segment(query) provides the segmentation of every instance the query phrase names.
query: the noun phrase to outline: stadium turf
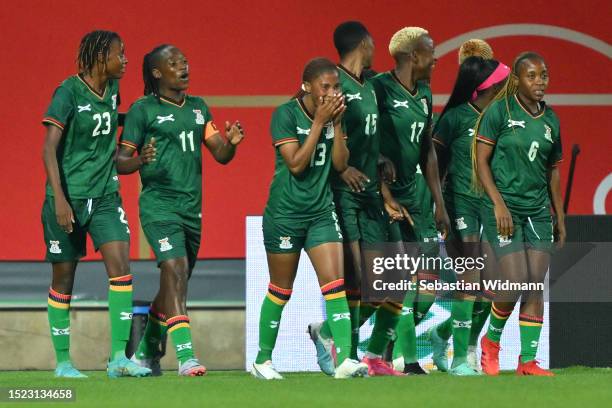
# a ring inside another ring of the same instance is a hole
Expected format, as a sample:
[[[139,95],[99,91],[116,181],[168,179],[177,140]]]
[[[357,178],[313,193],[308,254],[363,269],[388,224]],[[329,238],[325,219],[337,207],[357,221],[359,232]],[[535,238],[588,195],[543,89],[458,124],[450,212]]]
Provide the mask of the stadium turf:
[[[569,407],[606,406],[612,399],[612,369],[596,369],[578,367],[554,371],[558,375],[553,378],[517,377],[512,373],[505,373],[498,377],[458,378],[436,372],[426,377],[386,378],[381,377],[338,381],[317,373],[287,374],[284,381],[263,381],[254,379],[244,372],[211,372],[206,377],[192,378],[178,378],[174,372],[166,372],[162,377],[137,379],[131,378],[109,380],[104,372],[86,372],[91,378],[82,380],[53,379],[52,372],[0,372],[1,401],[6,395],[6,388],[73,388],[76,393],[76,402],[52,403],[53,407],[98,407],[118,406],[141,407],[169,407],[189,404],[206,407],[378,407],[478,407]],[[0,402],[0,406],[25,406],[21,404]]]

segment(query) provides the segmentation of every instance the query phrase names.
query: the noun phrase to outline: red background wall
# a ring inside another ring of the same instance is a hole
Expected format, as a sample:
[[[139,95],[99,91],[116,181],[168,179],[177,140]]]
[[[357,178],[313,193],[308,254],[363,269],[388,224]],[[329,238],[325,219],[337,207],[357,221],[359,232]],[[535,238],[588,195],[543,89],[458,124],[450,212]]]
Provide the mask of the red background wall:
[[[39,213],[44,196],[44,171],[41,158],[44,129],[39,123],[54,89],[66,76],[73,74],[76,49],[83,34],[94,29],[107,29],[119,32],[125,43],[129,63],[127,73],[121,83],[122,112],[142,93],[141,65],[143,54],[159,43],[170,42],[180,47],[190,60],[192,95],[291,95],[299,87],[302,68],[309,58],[320,55],[335,58],[331,35],[336,24],[349,19],[358,19],[367,25],[378,48],[374,69],[382,71],[393,67],[386,48],[391,35],[402,26],[415,25],[427,28],[437,44],[469,31],[502,24],[526,23],[555,25],[577,31],[610,43],[612,39],[609,17],[612,13],[612,2],[568,0],[559,8],[549,1],[534,0],[528,3],[512,1],[376,1],[354,0],[295,2],[290,1],[242,2],[185,1],[181,2],[107,0],[102,3],[85,3],[81,1],[24,1],[3,3],[0,19],[3,57],[0,72],[6,87],[4,99],[0,100],[0,122],[4,140],[0,165],[1,207],[0,260],[19,259],[37,260],[45,257]],[[206,154],[204,169],[204,231],[200,256],[214,258],[244,257],[244,217],[248,214],[262,214],[273,169],[273,151],[267,131],[272,108],[216,108],[211,109],[217,121],[240,119],[248,135],[230,166],[219,166]],[[518,53],[528,49],[538,51],[546,57],[551,73],[550,94],[612,94],[611,64],[608,57],[589,48],[559,39],[529,36],[490,39],[497,58],[509,64]],[[566,160],[573,143],[580,143],[582,151],[577,168],[570,212],[584,214],[593,213],[593,194],[600,182],[612,171],[611,106],[591,107],[560,106],[555,109],[561,119]],[[435,70],[432,85],[434,93],[449,93],[456,74],[456,50],[440,58]],[[122,193],[130,224],[137,227],[137,175],[122,177]],[[131,256],[138,259],[139,235],[134,227]],[[567,159],[562,169],[564,185],[569,163]],[[612,211],[611,193],[608,198],[608,212]]]

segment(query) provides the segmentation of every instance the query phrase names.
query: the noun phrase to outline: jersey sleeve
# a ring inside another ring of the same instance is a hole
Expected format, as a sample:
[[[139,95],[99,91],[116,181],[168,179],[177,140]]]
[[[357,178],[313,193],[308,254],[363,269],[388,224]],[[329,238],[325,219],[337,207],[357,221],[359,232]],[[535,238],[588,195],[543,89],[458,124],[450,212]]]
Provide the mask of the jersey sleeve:
[[[55,90],[50,104],[46,112],[42,121],[43,125],[50,125],[58,127],[63,131],[66,125],[74,114],[74,104],[72,92],[68,89],[66,85],[62,84]]]
[[[560,130],[556,139],[554,139],[553,146],[551,153],[549,157],[549,161],[550,167],[555,167],[560,165],[563,161],[562,154],[562,142]]]
[[[140,151],[144,142],[146,133],[146,117],[143,106],[134,104],[129,110],[126,115],[123,131],[121,135],[119,145],[126,146]]]
[[[286,105],[282,105],[275,110],[272,116],[270,131],[272,138],[273,145],[277,147],[287,143],[299,142],[296,133],[296,122]]]
[[[213,117],[208,106],[205,101],[201,99],[202,104],[201,113],[204,118],[204,125],[203,130],[202,141],[205,141],[219,132],[219,131],[213,120]]]
[[[434,129],[433,141],[438,144],[445,148],[449,147],[452,141],[453,135],[453,131],[455,128],[455,122],[453,113],[452,112],[446,112],[437,122]]]
[[[500,105],[503,109],[503,103],[497,103],[489,107],[484,113],[478,128],[477,141],[494,146],[496,144],[504,123],[502,113],[500,109]]]

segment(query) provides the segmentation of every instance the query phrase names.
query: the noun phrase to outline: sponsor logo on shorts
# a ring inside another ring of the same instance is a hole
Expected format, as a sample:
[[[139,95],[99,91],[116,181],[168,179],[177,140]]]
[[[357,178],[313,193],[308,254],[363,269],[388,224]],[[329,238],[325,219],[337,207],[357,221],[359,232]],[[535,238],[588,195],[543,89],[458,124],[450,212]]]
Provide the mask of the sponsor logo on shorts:
[[[272,329],[274,329],[278,328],[279,324],[279,321],[275,321],[274,320],[270,321],[270,326],[268,326]]]
[[[512,243],[512,239],[508,236],[497,235],[499,236],[497,236],[499,244],[500,247],[504,247]]]
[[[282,249],[291,249],[293,248],[293,244],[291,242],[291,237],[289,236],[285,237],[279,237],[281,242],[280,241],[279,248]]]
[[[126,312],[120,312],[120,320],[132,320],[133,314],[134,313]]]
[[[159,240],[158,241],[160,245],[160,252],[165,252],[173,249],[173,246],[169,243],[169,239],[170,238],[166,237]]]
[[[465,222],[464,217],[460,217],[455,220],[456,222],[456,226],[457,230],[463,230],[468,228],[468,226]]]
[[[470,320],[465,321],[461,321],[453,319],[453,328],[456,329],[462,328],[469,329],[470,329],[472,325],[472,321]]]
[[[196,116],[195,121],[196,124],[201,124],[201,125],[205,124],[205,120],[201,110],[197,109],[194,109],[193,112],[194,112]]]
[[[62,251],[59,245],[60,243],[60,241],[49,240],[50,245],[49,252],[54,254],[58,254],[62,253]]]
[[[173,116],[173,114],[168,114],[170,115],[164,116],[157,115],[156,118],[158,122],[158,124],[160,124],[167,121],[171,121],[174,122],[175,120]]]
[[[52,334],[53,336],[57,336],[70,335],[70,328],[60,329],[61,328],[52,327]]]
[[[177,344],[176,347],[177,352],[184,351],[182,350],[192,349],[192,344],[191,342],[187,342],[189,343]]]
[[[342,320],[350,320],[350,313],[334,313],[333,316],[333,321],[336,322]]]

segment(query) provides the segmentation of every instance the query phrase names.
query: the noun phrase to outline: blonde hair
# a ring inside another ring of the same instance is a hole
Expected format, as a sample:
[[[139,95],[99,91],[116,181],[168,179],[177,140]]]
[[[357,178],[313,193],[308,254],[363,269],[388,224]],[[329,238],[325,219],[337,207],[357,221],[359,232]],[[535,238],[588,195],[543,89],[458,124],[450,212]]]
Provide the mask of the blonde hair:
[[[420,37],[429,34],[427,30],[419,27],[404,27],[395,33],[392,37],[389,44],[389,51],[391,56],[395,58],[398,53],[410,53],[416,48],[417,42]]]
[[[544,58],[540,54],[533,52],[523,52],[517,56],[512,65],[512,70],[503,87],[486,108],[492,105],[494,101],[504,100],[507,113],[509,118],[512,119],[510,111],[509,101],[518,91],[518,83],[517,79],[519,75],[522,62],[529,59],[538,59],[544,62]],[[480,114],[476,122],[474,129],[475,130],[471,148],[472,172],[472,189],[476,192],[481,192],[484,190],[481,181],[478,176],[477,153],[477,138],[481,121],[487,109],[484,109]],[[514,128],[511,129],[514,133]]]
[[[462,64],[465,59],[472,56],[476,56],[481,57],[484,59],[493,59],[494,54],[492,49],[489,44],[485,41],[480,39],[469,39],[463,43],[459,49],[458,56],[459,60],[459,64]]]

